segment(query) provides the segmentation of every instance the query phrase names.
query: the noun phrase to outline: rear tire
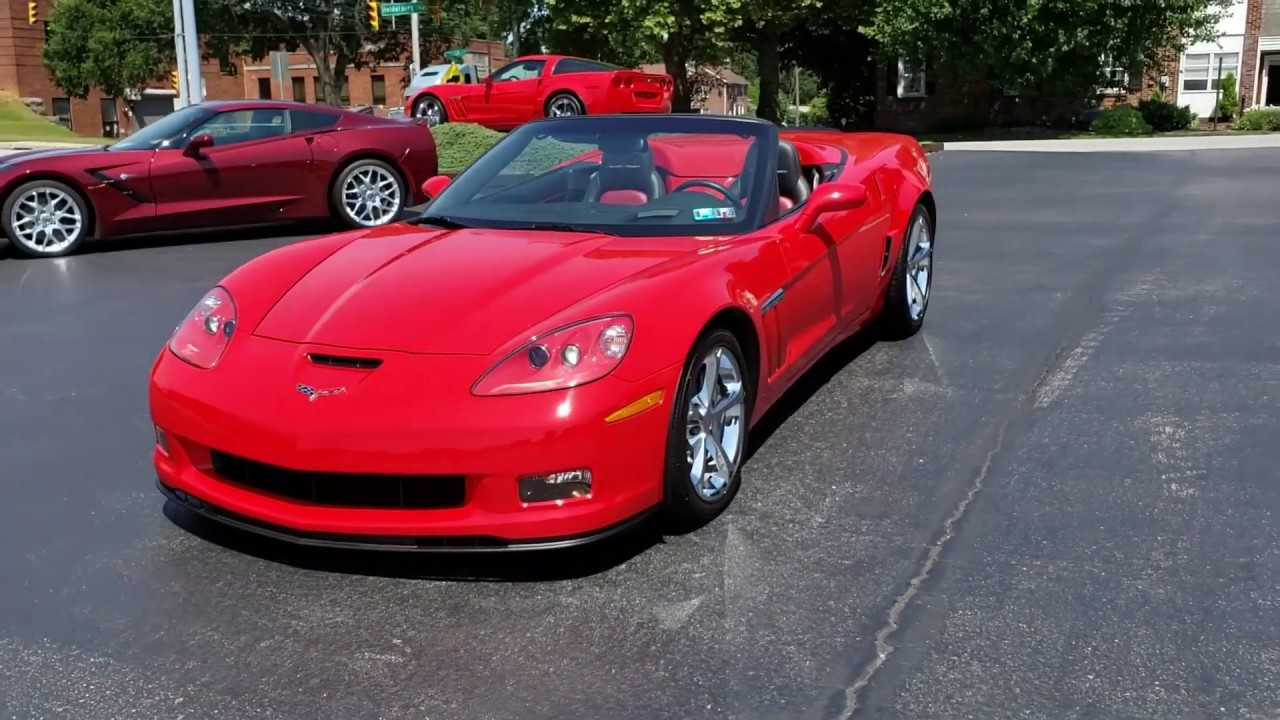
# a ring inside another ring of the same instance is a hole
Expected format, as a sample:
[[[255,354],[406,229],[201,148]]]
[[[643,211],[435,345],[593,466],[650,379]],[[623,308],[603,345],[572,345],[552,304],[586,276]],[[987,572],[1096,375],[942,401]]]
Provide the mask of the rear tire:
[[[931,295],[934,241],[936,224],[929,210],[922,204],[917,204],[908,221],[903,243],[892,273],[891,280],[886,293],[885,304],[879,319],[879,329],[883,337],[892,340],[902,340],[915,335],[922,328]]]
[[[448,115],[441,101],[436,97],[429,95],[424,95],[415,102],[412,113],[416,117],[423,117],[427,119],[429,127],[434,127],[449,122]]]
[[[406,206],[407,189],[404,181],[395,168],[381,160],[367,158],[357,160],[342,169],[334,183],[330,200],[333,211],[347,226],[354,228],[370,228],[383,226],[398,221]]]
[[[587,115],[586,110],[581,101],[571,93],[559,93],[549,98],[546,104],[545,111],[546,117],[565,117]]]
[[[65,256],[77,250],[89,232],[91,216],[89,206],[80,193],[66,184],[52,180],[42,179],[26,183],[14,189],[5,200],[0,211],[0,228],[16,251],[27,258],[48,258]]]
[[[732,501],[740,488],[740,470],[747,451],[749,423],[754,402],[754,388],[740,343],[731,332],[717,328],[705,333],[695,345],[686,362],[672,407],[665,455],[663,523],[668,530],[677,533],[695,529],[720,515]],[[715,377],[708,381],[707,370],[714,372]],[[719,457],[724,466],[714,460]]]

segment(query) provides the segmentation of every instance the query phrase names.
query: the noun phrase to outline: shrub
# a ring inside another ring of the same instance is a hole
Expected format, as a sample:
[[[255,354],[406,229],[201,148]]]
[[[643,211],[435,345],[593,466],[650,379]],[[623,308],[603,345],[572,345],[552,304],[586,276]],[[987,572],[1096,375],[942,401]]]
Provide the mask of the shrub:
[[[1167,132],[1188,129],[1192,125],[1194,118],[1189,106],[1181,106],[1159,99],[1153,98],[1141,101],[1138,105],[1138,110],[1143,120],[1152,127],[1155,132]]]
[[[1126,104],[1107,109],[1100,113],[1090,126],[1091,132],[1102,135],[1127,136],[1145,135],[1153,133],[1153,128],[1143,118],[1142,114],[1132,106]]]
[[[455,174],[460,172],[495,145],[506,134],[472,123],[446,123],[431,129],[437,148],[439,172],[443,174]],[[563,161],[595,149],[595,145],[584,145],[564,143],[553,139],[534,139],[509,165],[509,171],[520,173],[533,173],[542,172]]]
[[[473,123],[446,123],[430,129],[437,147],[439,172],[450,174],[459,172],[493,146],[504,134]]]
[[[1220,95],[1215,115],[1219,119],[1234,120],[1239,112],[1239,96],[1235,74],[1230,72],[1221,80]]]
[[[1270,107],[1258,107],[1245,112],[1235,124],[1235,129],[1249,131],[1280,131],[1280,108]]]

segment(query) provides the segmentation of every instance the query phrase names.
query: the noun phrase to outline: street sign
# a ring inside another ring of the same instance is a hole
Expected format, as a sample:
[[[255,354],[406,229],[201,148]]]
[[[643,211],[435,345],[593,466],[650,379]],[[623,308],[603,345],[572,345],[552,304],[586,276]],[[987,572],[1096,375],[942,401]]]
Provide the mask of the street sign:
[[[384,2],[380,4],[380,13],[382,17],[389,17],[422,13],[426,11],[426,2]]]

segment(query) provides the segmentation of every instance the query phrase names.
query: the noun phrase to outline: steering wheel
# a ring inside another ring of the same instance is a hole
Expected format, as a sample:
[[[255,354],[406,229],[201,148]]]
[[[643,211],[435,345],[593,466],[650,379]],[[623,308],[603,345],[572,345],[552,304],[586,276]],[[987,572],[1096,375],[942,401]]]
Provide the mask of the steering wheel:
[[[702,179],[691,179],[682,183],[671,191],[672,193],[683,192],[686,188],[699,187],[706,187],[720,193],[735,206],[741,206],[745,203],[740,197],[724,186],[713,181]]]

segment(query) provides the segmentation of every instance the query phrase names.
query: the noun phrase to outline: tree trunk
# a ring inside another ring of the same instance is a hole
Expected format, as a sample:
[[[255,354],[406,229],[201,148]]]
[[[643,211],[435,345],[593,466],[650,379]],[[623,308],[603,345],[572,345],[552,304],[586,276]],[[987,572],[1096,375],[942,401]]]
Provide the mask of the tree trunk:
[[[692,95],[692,87],[689,70],[690,51],[689,42],[682,30],[673,30],[662,45],[662,55],[666,72],[673,77],[672,113],[686,113],[691,111]]]
[[[759,95],[756,113],[757,117],[776,123],[781,121],[781,110],[778,102],[780,87],[780,31],[776,24],[767,23],[757,31],[754,39],[759,75]]]
[[[316,69],[316,101],[336,108],[340,105],[341,83],[345,83],[345,78],[339,80],[342,76],[336,73],[332,56],[329,27],[317,27],[317,34],[300,37],[299,42],[314,62]]]

